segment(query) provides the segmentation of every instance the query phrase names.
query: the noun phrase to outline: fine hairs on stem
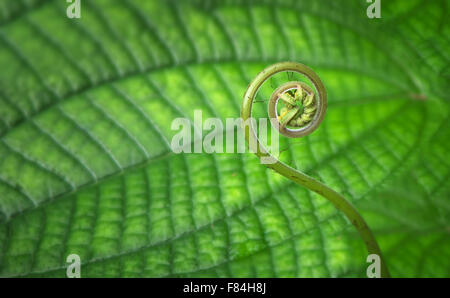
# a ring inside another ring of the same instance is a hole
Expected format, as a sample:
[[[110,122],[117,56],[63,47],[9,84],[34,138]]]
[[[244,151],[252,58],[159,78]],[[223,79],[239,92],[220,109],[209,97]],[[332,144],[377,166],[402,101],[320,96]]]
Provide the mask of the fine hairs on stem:
[[[272,121],[277,121],[277,128],[281,134],[287,137],[294,138],[305,136],[311,133],[319,126],[325,115],[327,104],[326,91],[320,79],[314,71],[305,65],[294,62],[280,62],[267,67],[257,75],[249,85],[245,93],[241,109],[241,116],[244,123],[251,118],[253,103],[260,87],[275,74],[286,71],[300,73],[310,80],[317,91],[317,96],[311,88],[302,82],[289,82],[277,88],[273,93],[269,102],[268,113]],[[266,166],[296,183],[322,196],[328,200],[350,220],[357,230],[364,242],[369,254],[375,254],[379,256],[381,261],[381,277],[389,277],[389,272],[378,245],[368,225],[353,205],[341,195],[324,184],[277,159],[274,163],[266,164]],[[248,121],[249,125],[244,125],[245,138],[249,144],[256,144],[255,154],[260,158],[273,157],[257,137],[256,130],[252,121]],[[277,108],[278,101],[287,105],[282,112],[278,115]]]

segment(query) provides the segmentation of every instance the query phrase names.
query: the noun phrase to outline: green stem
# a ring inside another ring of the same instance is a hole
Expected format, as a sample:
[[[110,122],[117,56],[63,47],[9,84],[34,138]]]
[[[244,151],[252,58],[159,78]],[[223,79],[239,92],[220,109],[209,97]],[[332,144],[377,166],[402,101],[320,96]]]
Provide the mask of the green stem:
[[[380,257],[381,263],[381,277],[390,277],[389,272],[379,247],[375,238],[367,224],[354,206],[341,195],[322,183],[307,175],[289,166],[275,158],[276,162],[265,165],[292,181],[310,190],[317,193],[330,201],[338,210],[342,211],[345,215],[355,227],[363,240],[369,254],[376,254]],[[301,64],[293,62],[282,62],[270,66],[257,75],[257,76],[250,84],[244,96],[241,112],[242,119],[246,125],[244,126],[245,138],[249,144],[256,144],[256,149],[254,153],[260,158],[274,158],[260,142],[256,135],[256,132],[253,121],[245,121],[251,119],[252,104],[259,89],[264,82],[273,75],[279,72],[286,71],[294,71],[302,73],[311,79],[321,94],[326,94],[324,87],[315,73],[307,67]],[[318,118],[309,131],[309,133],[317,127],[323,118],[326,107],[326,98],[322,98],[322,104],[318,107],[323,109],[320,113]]]

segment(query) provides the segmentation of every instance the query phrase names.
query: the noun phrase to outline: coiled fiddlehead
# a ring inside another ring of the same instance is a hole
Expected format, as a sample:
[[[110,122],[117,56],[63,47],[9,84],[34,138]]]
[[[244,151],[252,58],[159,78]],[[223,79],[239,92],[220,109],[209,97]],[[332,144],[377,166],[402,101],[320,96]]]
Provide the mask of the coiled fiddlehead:
[[[241,110],[242,120],[249,125],[244,125],[245,138],[249,144],[256,144],[254,152],[261,160],[268,157],[274,159],[275,162],[265,165],[294,182],[328,199],[338,210],[342,211],[358,231],[365,244],[369,254],[377,254],[381,261],[381,277],[389,277],[389,273],[378,245],[369,227],[353,205],[341,195],[319,181],[293,168],[272,156],[260,141],[257,136],[253,121],[246,121],[251,120],[253,103],[260,87],[273,76],[281,72],[294,72],[304,75],[315,87],[317,94],[305,83],[293,81],[285,83],[274,91],[269,101],[268,113],[271,121],[281,134],[292,138],[306,136],[315,130],[320,124],[325,114],[327,104],[326,91],[320,79],[313,70],[302,64],[293,62],[281,62],[272,65],[260,72],[249,85],[245,93]],[[280,101],[286,106],[278,113],[277,105]]]

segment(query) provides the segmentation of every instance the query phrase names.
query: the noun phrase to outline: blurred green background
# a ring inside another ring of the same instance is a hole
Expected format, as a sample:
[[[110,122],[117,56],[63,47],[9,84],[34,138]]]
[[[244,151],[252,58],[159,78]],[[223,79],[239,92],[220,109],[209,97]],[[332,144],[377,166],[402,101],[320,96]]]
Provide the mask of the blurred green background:
[[[253,77],[269,64],[289,60],[304,63],[318,72],[328,92],[329,107],[322,126],[312,134],[299,140],[282,140],[283,158],[339,192],[356,205],[376,235],[393,277],[450,277],[450,176],[449,83],[450,28],[448,24],[449,1],[381,1],[381,19],[368,19],[366,0],[328,1],[233,1],[81,0],[81,19],[70,19],[66,17],[67,1],[0,0],[0,277],[66,277],[66,256],[77,253],[81,258],[81,277],[322,277],[365,276],[367,252],[355,229],[328,201],[267,170],[252,154],[172,154],[169,145],[174,133],[169,125],[177,117],[192,118],[194,109],[201,109],[204,117],[238,117],[243,93]]]

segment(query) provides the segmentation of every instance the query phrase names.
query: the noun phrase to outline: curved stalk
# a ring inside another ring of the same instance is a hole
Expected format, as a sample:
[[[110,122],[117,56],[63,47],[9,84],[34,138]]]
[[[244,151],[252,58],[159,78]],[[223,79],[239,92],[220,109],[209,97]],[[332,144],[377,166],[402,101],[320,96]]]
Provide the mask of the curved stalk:
[[[316,129],[324,117],[326,108],[326,94],[325,89],[317,75],[309,68],[302,64],[293,62],[282,62],[269,66],[256,76],[256,77],[250,84],[245,93],[241,110],[241,116],[244,123],[245,138],[249,144],[256,144],[255,153],[259,158],[272,158],[276,162],[265,165],[297,184],[317,193],[330,201],[338,210],[342,211],[345,215],[355,227],[365,244],[369,254],[376,254],[380,257],[381,265],[381,277],[390,277],[389,272],[377,242],[373,234],[365,221],[354,206],[341,195],[327,186],[313,178],[291,167],[272,156],[260,141],[257,136],[253,121],[248,121],[251,117],[252,105],[258,91],[263,83],[274,74],[285,71],[292,71],[302,73],[312,81],[319,93],[318,106],[318,114],[310,125],[297,134],[297,136],[304,136]]]

